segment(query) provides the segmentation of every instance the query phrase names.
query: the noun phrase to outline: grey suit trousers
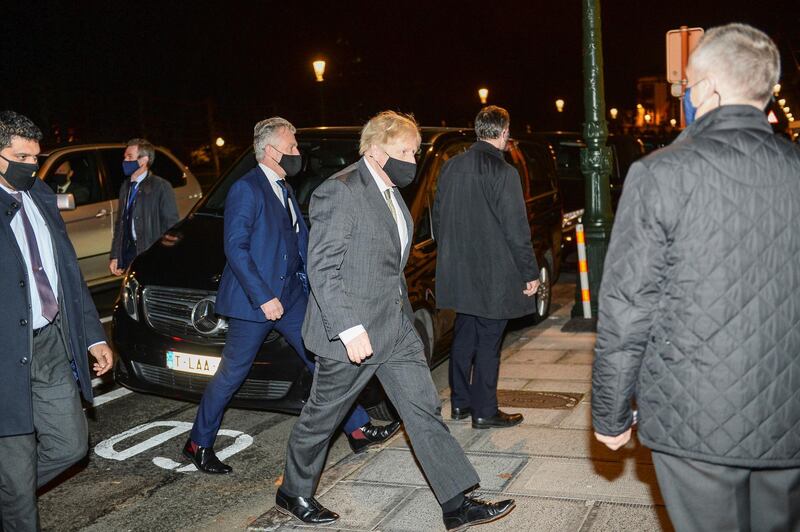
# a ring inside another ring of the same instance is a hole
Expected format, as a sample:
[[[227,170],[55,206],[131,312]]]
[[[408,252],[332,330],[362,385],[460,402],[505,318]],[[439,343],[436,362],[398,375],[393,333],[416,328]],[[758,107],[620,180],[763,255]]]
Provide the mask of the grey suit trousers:
[[[310,397],[292,431],[288,445],[285,475],[281,490],[290,496],[313,497],[324,466],[330,438],[360,393],[373,375],[377,376],[401,418],[415,454],[439,503],[447,501],[479,483],[479,477],[459,444],[450,433],[441,416],[441,404],[423,353],[423,346],[410,321],[404,315],[395,348],[391,354],[382,364],[356,365],[318,356]],[[407,467],[415,467],[410,461]]]
[[[717,531],[758,532],[800,532],[800,468],[778,469],[752,469],[719,465],[675,456],[659,452],[652,452],[653,460],[659,485],[671,520],[677,532],[713,532]]]
[[[58,323],[46,327],[34,340],[31,361],[31,391],[35,433],[14,436],[0,437],[0,512],[3,532],[39,530],[36,490],[57,476],[87,454],[88,434],[87,422],[81,404],[77,385],[70,366],[67,353]]]

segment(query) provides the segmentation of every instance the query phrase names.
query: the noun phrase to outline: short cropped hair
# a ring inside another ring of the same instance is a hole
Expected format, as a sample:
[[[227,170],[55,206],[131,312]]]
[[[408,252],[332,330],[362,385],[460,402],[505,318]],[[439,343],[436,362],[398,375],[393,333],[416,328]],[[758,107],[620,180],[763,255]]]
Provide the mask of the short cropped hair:
[[[483,140],[496,139],[500,137],[503,131],[509,128],[510,122],[510,116],[507,110],[498,106],[491,105],[483,108],[478,112],[475,121],[475,131],[478,139]]]
[[[780,56],[776,45],[765,33],[749,25],[738,23],[733,23],[728,25],[711,28],[703,36],[690,57],[690,64],[700,77],[713,73],[730,91],[731,95],[744,99],[758,101],[766,104],[772,95],[773,88],[778,82],[780,74]]]
[[[137,146],[138,150],[138,156],[141,157],[147,156],[148,160],[147,167],[150,168],[154,162],[156,154],[154,145],[147,140],[143,138],[134,138],[128,141],[127,146]]]
[[[256,159],[261,162],[264,151],[267,145],[271,143],[282,128],[288,129],[292,134],[296,133],[296,128],[287,120],[283,118],[277,116],[259,121],[254,128],[254,148]]]
[[[372,145],[385,145],[400,137],[409,136],[415,139],[417,146],[421,143],[421,136],[418,125],[413,115],[409,114],[400,113],[393,111],[382,111],[370,119],[364,126],[361,131],[359,152],[362,156]]]
[[[4,149],[10,146],[12,137],[18,137],[27,140],[32,140],[38,142],[43,138],[42,132],[30,119],[25,116],[10,110],[0,112],[0,149]]]

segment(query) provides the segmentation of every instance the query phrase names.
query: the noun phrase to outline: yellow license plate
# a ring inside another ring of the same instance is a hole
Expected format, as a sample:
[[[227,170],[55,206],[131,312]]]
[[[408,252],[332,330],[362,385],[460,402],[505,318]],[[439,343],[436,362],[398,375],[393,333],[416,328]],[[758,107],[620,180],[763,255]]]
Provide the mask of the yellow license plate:
[[[171,351],[167,351],[166,356],[166,366],[176,371],[205,375],[214,375],[222,358],[219,357],[200,355]]]

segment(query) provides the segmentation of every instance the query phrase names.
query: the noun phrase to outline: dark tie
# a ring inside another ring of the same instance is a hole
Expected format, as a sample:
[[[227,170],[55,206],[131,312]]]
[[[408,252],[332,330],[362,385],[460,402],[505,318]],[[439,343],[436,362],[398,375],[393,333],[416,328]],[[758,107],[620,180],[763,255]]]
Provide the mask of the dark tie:
[[[285,179],[281,179],[276,181],[281,188],[284,202],[284,203],[290,222],[294,228],[295,224],[296,226],[296,222],[293,218],[292,213],[290,206],[289,192]]]
[[[35,232],[25,210],[22,195],[19,191],[11,194],[20,206],[19,213],[21,217],[29,250],[29,255],[38,293],[40,298],[42,309],[42,316],[52,322],[58,313],[59,307],[51,285],[44,269],[40,254]]]

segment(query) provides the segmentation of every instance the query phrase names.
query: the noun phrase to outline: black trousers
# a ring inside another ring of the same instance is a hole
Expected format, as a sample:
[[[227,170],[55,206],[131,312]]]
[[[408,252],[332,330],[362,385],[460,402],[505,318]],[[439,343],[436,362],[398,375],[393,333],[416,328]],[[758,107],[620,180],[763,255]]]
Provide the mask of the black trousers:
[[[454,337],[451,351],[449,376],[452,406],[458,408],[471,408],[473,417],[484,418],[494,416],[498,408],[496,394],[499,370],[501,344],[507,320],[485,318],[457,313],[454,326]]]
[[[80,401],[78,388],[69,363],[67,351],[57,321],[34,338],[31,360],[31,392],[33,408],[34,433],[0,438],[0,515],[2,519],[2,529],[6,532],[31,532],[39,530],[36,490],[57,476],[86,455],[88,447],[88,432],[87,421]]]
[[[712,532],[716,531],[759,532],[800,532],[800,468],[778,469],[751,469],[718,465],[657,452],[652,453],[659,486],[671,520],[677,532]]]
[[[410,321],[405,319],[393,351],[382,363],[357,365],[318,356],[311,393],[293,429],[288,444],[284,481],[280,489],[290,496],[312,497],[324,467],[330,438],[370,379],[376,375],[402,420],[414,453],[438,501],[444,503],[479,483],[480,479],[460,445],[450,433],[441,416],[441,404],[424,355],[424,348]]]

